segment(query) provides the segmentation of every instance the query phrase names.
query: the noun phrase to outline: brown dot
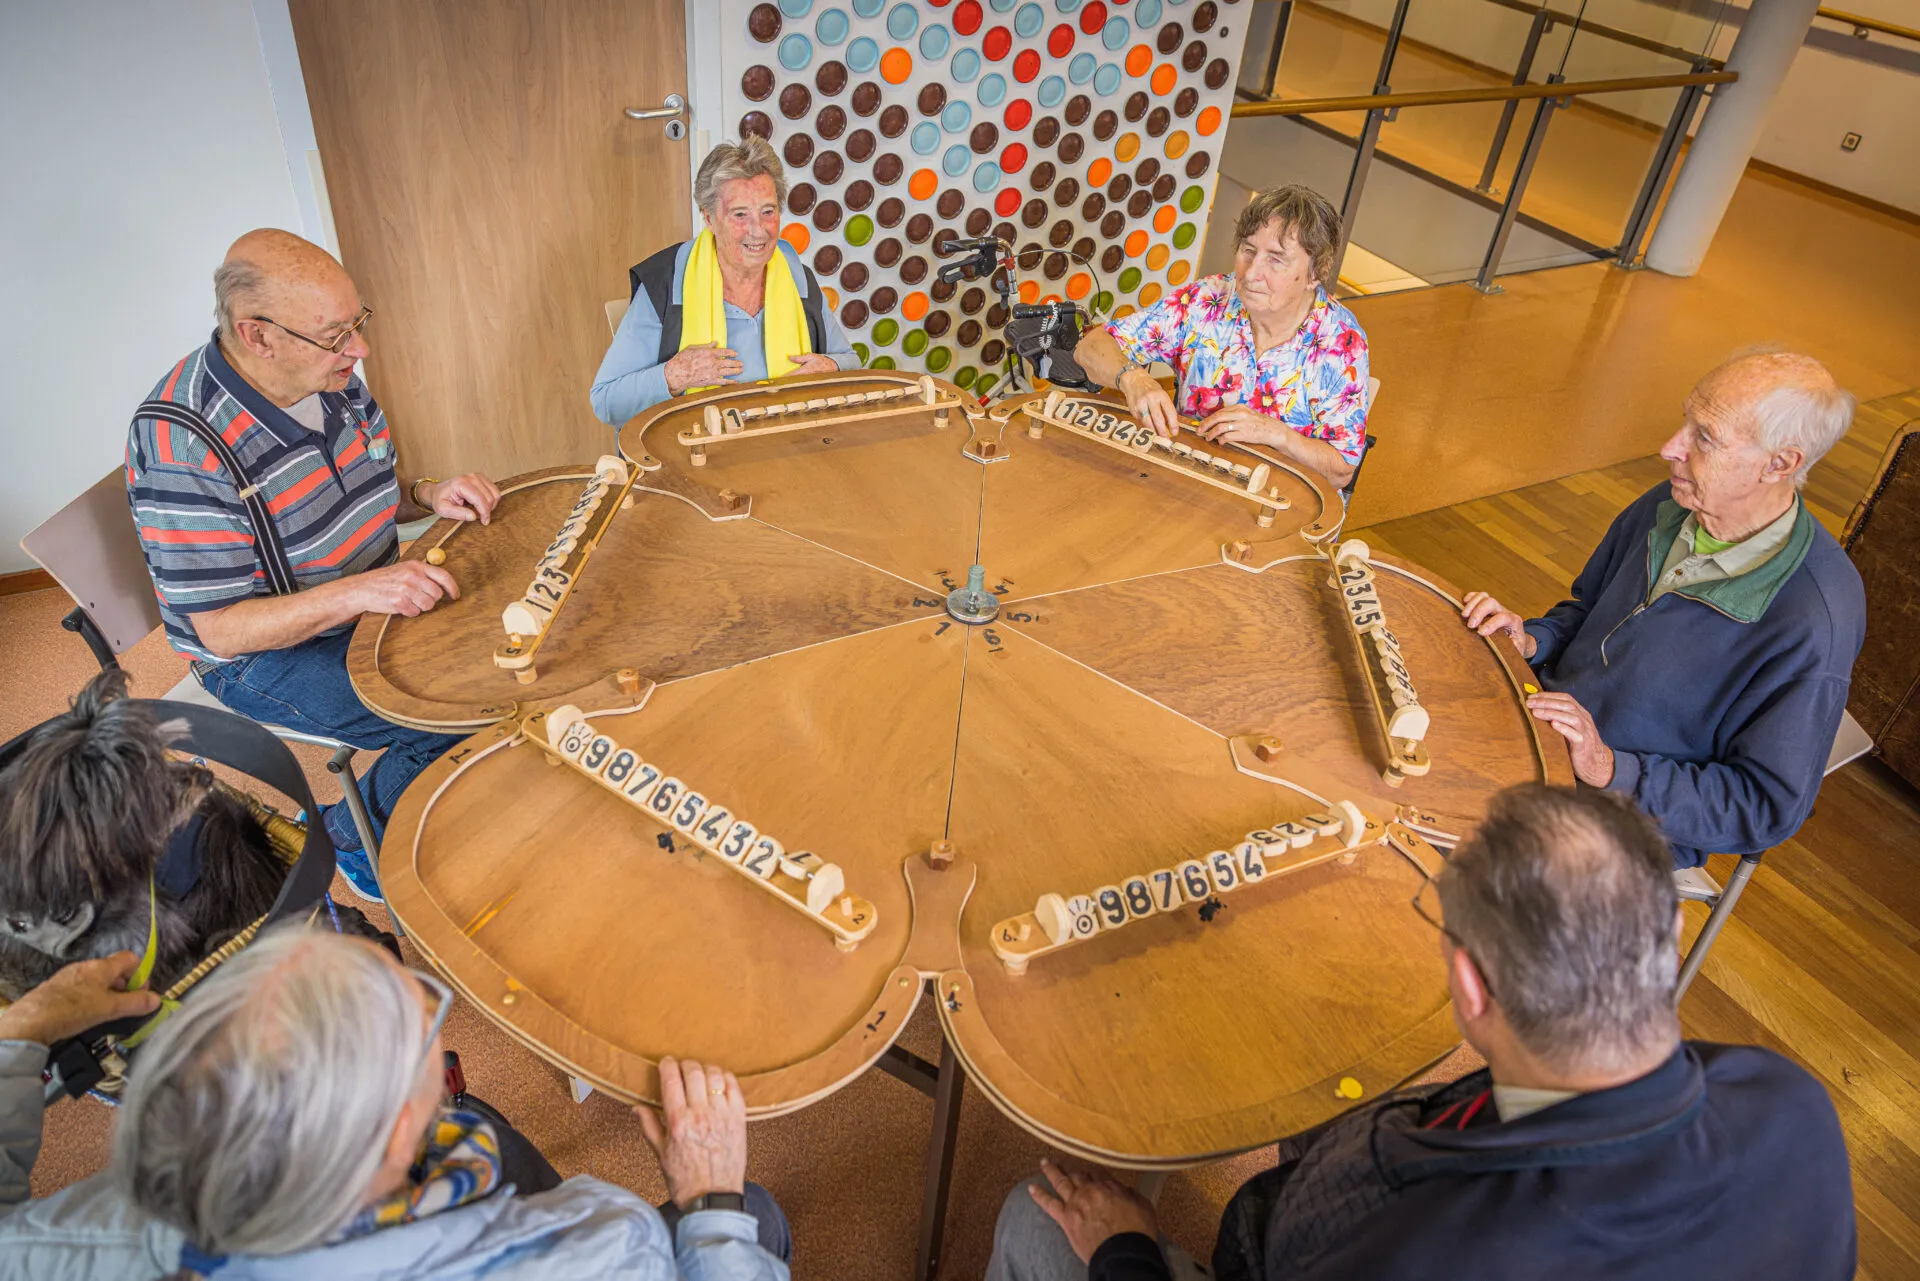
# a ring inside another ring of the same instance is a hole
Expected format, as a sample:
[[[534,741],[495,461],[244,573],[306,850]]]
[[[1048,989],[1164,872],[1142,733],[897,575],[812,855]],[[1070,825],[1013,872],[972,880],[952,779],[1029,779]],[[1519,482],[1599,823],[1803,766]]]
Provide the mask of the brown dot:
[[[1148,157],[1140,162],[1136,167],[1133,173],[1133,179],[1137,185],[1150,185],[1160,173],[1160,164],[1157,158]]]
[[[1078,133],[1070,133],[1062,138],[1058,146],[1058,154],[1061,161],[1067,164],[1077,163],[1084,151],[1085,143],[1084,137]]]
[[[1070,258],[1064,253],[1052,253],[1047,256],[1043,268],[1043,275],[1050,280],[1057,280],[1065,275],[1071,263]]]
[[[999,364],[1005,352],[1005,343],[999,339],[991,339],[981,348],[980,359],[984,365],[993,366]]]
[[[863,300],[853,299],[843,304],[838,313],[841,324],[848,329],[858,329],[863,327],[868,317],[868,306]]]
[[[1148,95],[1144,92],[1137,91],[1129,96],[1125,102],[1123,109],[1125,117],[1129,122],[1135,122],[1143,118],[1147,111],[1149,102]]]
[[[992,224],[992,214],[987,208],[976,208],[968,213],[965,225],[966,234],[970,237],[975,238],[984,236]]]
[[[1049,161],[1041,161],[1033,167],[1028,178],[1031,188],[1035,191],[1045,191],[1053,184],[1057,171],[1055,165]]]
[[[818,70],[815,77],[815,84],[820,93],[827,96],[836,96],[846,88],[848,81],[848,72],[845,64],[837,60],[830,60],[823,63]]]
[[[925,280],[929,270],[927,258],[916,255],[906,259],[900,266],[899,272],[902,279],[906,284],[916,285]]]
[[[748,31],[754,40],[763,43],[770,43],[779,35],[782,25],[782,18],[777,5],[769,3],[762,3],[757,5],[750,11],[747,22]]]
[[[872,131],[863,128],[856,130],[848,136],[845,146],[847,157],[857,163],[864,163],[872,156],[876,148],[876,139]]]
[[[1091,223],[1097,222],[1105,211],[1107,202],[1105,196],[1097,191],[1088,195],[1081,208],[1082,222]]]
[[[956,332],[956,338],[959,344],[964,347],[973,347],[978,343],[983,331],[980,322],[972,319],[962,321]]]
[[[1072,252],[1077,260],[1091,263],[1097,247],[1095,241],[1090,237],[1082,237],[1072,245]]]
[[[1034,242],[1029,242],[1020,248],[1016,257],[1016,263],[1020,271],[1031,272],[1037,269],[1046,250],[1039,244]]]
[[[1194,28],[1197,32],[1206,32],[1210,30],[1217,19],[1218,13],[1218,6],[1211,0],[1204,0],[1196,8],[1192,16]]]
[[[1064,248],[1073,240],[1074,230],[1074,225],[1070,220],[1062,219],[1054,223],[1049,229],[1048,239],[1050,244],[1056,248]]]
[[[995,225],[992,232],[995,238],[1005,244],[1010,245],[1017,239],[1018,231],[1010,221],[1002,221]]]
[[[1231,73],[1230,64],[1223,58],[1216,58],[1207,64],[1204,75],[1204,83],[1209,90],[1217,90],[1223,87],[1229,80]]]
[[[874,201],[875,189],[872,183],[864,179],[858,179],[849,185],[843,195],[843,199],[848,208],[857,211],[865,210]]]
[[[904,164],[901,158],[893,153],[883,153],[874,161],[873,168],[875,180],[882,185],[890,185],[896,182],[903,176]]]
[[[750,67],[743,73],[741,83],[742,94],[751,102],[763,102],[772,95],[776,81],[773,71],[767,66],[757,64]]]
[[[882,98],[882,92],[879,86],[870,81],[860,83],[854,89],[850,100],[854,113],[862,117],[870,116],[879,108]]]
[[[1210,164],[1210,155],[1204,151],[1190,153],[1187,159],[1185,170],[1187,177],[1196,179],[1202,176],[1207,170]]]
[[[1091,111],[1091,102],[1089,97],[1083,94],[1076,95],[1067,102],[1064,111],[1064,118],[1069,125],[1077,127],[1086,121]]]
[[[1165,106],[1157,106],[1149,114],[1145,127],[1149,136],[1157,138],[1165,134],[1171,123],[1171,114]]]
[[[1100,229],[1103,236],[1109,239],[1119,236],[1124,228],[1125,222],[1125,213],[1117,208],[1108,212],[1101,222]]]
[[[951,255],[941,247],[949,242],[960,238],[959,232],[950,226],[943,226],[934,233],[931,243],[936,257],[944,259]]]
[[[944,280],[936,280],[929,288],[930,295],[934,301],[943,303],[949,300],[954,296],[957,287],[952,281]]]
[[[950,316],[945,311],[933,311],[924,318],[923,327],[930,336],[937,338],[946,334],[953,323]]]
[[[1101,258],[1101,269],[1110,274],[1119,270],[1124,262],[1124,251],[1121,245],[1110,245],[1104,251]]]
[[[891,197],[882,201],[876,211],[876,221],[884,228],[892,228],[898,225],[905,216],[904,201]]]
[[[1179,49],[1186,33],[1178,22],[1169,22],[1163,26],[1157,34],[1156,47],[1161,55],[1170,55]]]
[[[874,254],[876,263],[883,268],[891,268],[898,262],[903,252],[903,245],[899,239],[892,237],[886,237],[876,244]]]
[[[969,146],[974,153],[984,155],[994,150],[998,142],[998,129],[992,122],[983,121],[972,128],[969,137]]]
[[[842,250],[837,246],[829,244],[819,249],[813,258],[813,266],[816,272],[822,275],[830,276],[839,270],[842,260]]]
[[[743,139],[750,135],[770,139],[773,127],[771,119],[765,112],[753,111],[743,115],[739,125],[739,136]]]
[[[904,134],[909,122],[909,114],[904,106],[893,104],[886,107],[881,111],[878,122],[881,135],[888,138],[895,138]]]
[[[936,203],[936,210],[942,219],[952,219],[958,216],[965,206],[965,196],[960,190],[950,188],[941,192]]]
[[[1037,229],[1046,222],[1048,214],[1048,206],[1045,200],[1037,198],[1028,201],[1022,208],[1021,217],[1022,224],[1029,229]]]
[[[1133,192],[1127,204],[1127,213],[1133,218],[1137,219],[1144,218],[1151,210],[1153,203],[1152,192],[1146,188],[1141,188]]]
[[[1153,197],[1156,202],[1163,203],[1173,197],[1178,182],[1173,174],[1163,174],[1153,183],[1152,190]]]
[[[812,97],[810,91],[802,84],[788,84],[779,94],[778,105],[782,115],[791,120],[797,120],[806,116],[810,111]]]
[[[983,289],[976,287],[970,287],[962,294],[959,305],[963,313],[971,316],[977,314],[986,303],[986,295]]]
[[[864,263],[855,262],[848,264],[840,274],[840,283],[843,288],[850,291],[858,291],[864,289],[869,279],[869,270]]]
[[[925,213],[916,213],[908,219],[905,229],[905,234],[909,242],[915,244],[923,244],[930,238],[933,228],[933,219]]]
[[[1105,187],[1105,193],[1109,201],[1117,203],[1125,199],[1132,188],[1132,181],[1126,174],[1115,174]]]
[[[1095,119],[1092,128],[1093,135],[1097,141],[1106,141],[1112,138],[1117,131],[1119,122],[1116,113],[1110,110],[1102,110]]]
[[[822,109],[816,118],[816,129],[824,139],[832,140],[837,138],[844,132],[848,119],[846,111],[839,106],[830,104]]]
[[[1174,113],[1183,119],[1191,116],[1198,107],[1198,91],[1190,85],[1179,90],[1175,97],[1174,104]]]
[[[1060,121],[1050,115],[1039,120],[1033,127],[1033,140],[1036,145],[1042,147],[1051,147],[1060,136]]]
[[[1056,206],[1063,208],[1069,207],[1079,198],[1080,186],[1078,180],[1072,177],[1062,178],[1054,190],[1053,199]]]
[[[892,311],[898,301],[897,291],[889,286],[880,286],[871,293],[869,301],[872,310],[875,314],[884,315]]]
[[[811,135],[802,133],[789,136],[783,147],[783,154],[786,164],[790,167],[799,167],[807,165],[812,157],[814,146]]]
[[[829,185],[838,182],[844,171],[844,162],[837,152],[829,150],[821,153],[815,158],[812,168],[815,177],[820,183]]]
[[[820,231],[831,231],[840,224],[842,213],[841,206],[835,200],[825,200],[815,207],[812,214],[813,225]]]
[[[1196,39],[1186,46],[1181,55],[1182,69],[1189,73],[1198,73],[1207,61],[1208,48],[1206,42]]]
[[[791,187],[788,193],[788,206],[791,212],[797,215],[805,214],[814,204],[817,198],[817,191],[811,184],[803,182]]]
[[[917,99],[917,107],[923,116],[934,116],[940,114],[946,103],[947,97],[944,85],[935,82],[926,84],[920,89]]]

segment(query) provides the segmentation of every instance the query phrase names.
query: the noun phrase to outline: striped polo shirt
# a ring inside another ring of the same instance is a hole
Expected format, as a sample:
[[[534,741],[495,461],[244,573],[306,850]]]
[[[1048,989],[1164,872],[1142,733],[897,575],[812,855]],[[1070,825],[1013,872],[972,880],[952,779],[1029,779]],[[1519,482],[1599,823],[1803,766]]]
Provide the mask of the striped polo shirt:
[[[216,338],[184,359],[157,385],[149,398],[191,407],[218,430],[266,501],[300,589],[305,589],[394,562],[398,491],[391,440],[383,414],[356,374],[342,393],[321,393],[325,428],[311,431],[271,402],[233,370],[220,351]],[[189,616],[271,593],[254,545],[254,534],[235,480],[197,438],[177,425],[141,417],[131,424],[126,458],[129,499],[169,641],[181,653],[206,662],[222,662],[202,645]]]

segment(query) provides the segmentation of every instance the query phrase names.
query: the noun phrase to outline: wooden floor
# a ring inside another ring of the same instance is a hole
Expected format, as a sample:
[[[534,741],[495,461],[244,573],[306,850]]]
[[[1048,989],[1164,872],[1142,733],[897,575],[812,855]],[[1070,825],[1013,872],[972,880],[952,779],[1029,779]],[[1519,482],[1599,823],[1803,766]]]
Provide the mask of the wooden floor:
[[[1689,1037],[1761,1044],[1794,1058],[1821,1079],[1838,1107],[1852,1156],[1864,1278],[1920,1277],[1920,875],[1920,795],[1873,760],[1843,768],[1826,780],[1813,815],[1795,839],[1769,852],[1681,1007]],[[1668,474],[1659,458],[1645,458],[1358,530],[1376,548],[1417,558],[1464,590],[1488,589],[1526,616],[1538,615],[1561,597],[1618,510]],[[1810,508],[1836,534],[1872,476],[1884,445],[1898,425],[1920,416],[1920,392],[1910,391],[1861,405],[1853,431],[1814,469],[1805,492]],[[1723,884],[1735,860],[1719,856],[1708,866]],[[1691,929],[1705,920],[1705,905],[1688,905]]]

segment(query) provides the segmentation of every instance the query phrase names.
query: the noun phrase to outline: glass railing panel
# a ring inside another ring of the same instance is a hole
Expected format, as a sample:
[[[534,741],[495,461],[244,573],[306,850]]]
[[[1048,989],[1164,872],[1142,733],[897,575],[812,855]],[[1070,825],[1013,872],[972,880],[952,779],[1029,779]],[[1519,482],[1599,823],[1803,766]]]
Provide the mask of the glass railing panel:
[[[1602,248],[1613,249],[1619,242],[1682,90],[1667,88],[1574,98],[1567,108],[1555,110],[1522,198],[1520,213]],[[1539,104],[1524,102],[1515,131],[1522,139]],[[1508,254],[1502,270],[1524,270],[1527,266]],[[1503,191],[1514,170],[1503,168]]]

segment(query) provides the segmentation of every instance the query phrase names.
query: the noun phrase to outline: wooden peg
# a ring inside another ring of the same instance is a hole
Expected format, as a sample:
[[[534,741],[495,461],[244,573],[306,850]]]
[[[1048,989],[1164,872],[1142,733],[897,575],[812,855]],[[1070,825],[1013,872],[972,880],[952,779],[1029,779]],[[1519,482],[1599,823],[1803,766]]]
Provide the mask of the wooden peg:
[[[1264,763],[1273,763],[1282,755],[1283,746],[1282,741],[1278,738],[1273,736],[1266,736],[1259,739],[1256,743],[1254,749],[1255,756]]]
[[[953,842],[943,839],[932,842],[926,857],[928,865],[937,870],[944,870],[951,866],[955,855],[955,848]]]
[[[448,556],[444,549],[437,546],[428,550],[425,555],[425,559],[428,564],[437,566],[444,565]]]
[[[704,448],[694,445],[690,450],[690,460],[692,465],[697,467],[706,465],[707,457]]]
[[[1237,540],[1229,545],[1228,552],[1231,559],[1237,562],[1245,563],[1249,559],[1251,551],[1251,544],[1244,540]]]
[[[538,678],[538,672],[536,667],[531,664],[515,670],[515,678],[518,683],[525,685],[534,683]]]
[[[640,694],[640,676],[636,668],[621,668],[616,673],[616,683],[620,692],[632,699]]]
[[[1262,506],[1256,516],[1256,523],[1261,528],[1271,528],[1275,524],[1276,516],[1276,510],[1270,507]]]
[[[1042,419],[1029,415],[1027,433],[1030,438],[1037,440],[1042,438],[1044,434],[1044,425]]]

